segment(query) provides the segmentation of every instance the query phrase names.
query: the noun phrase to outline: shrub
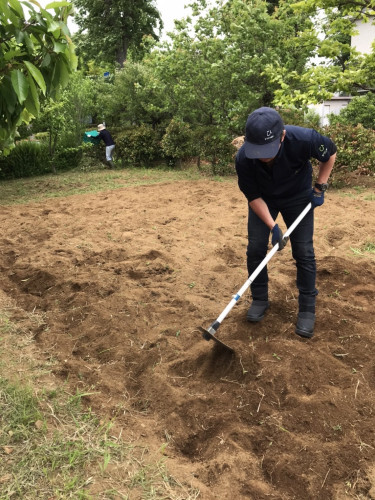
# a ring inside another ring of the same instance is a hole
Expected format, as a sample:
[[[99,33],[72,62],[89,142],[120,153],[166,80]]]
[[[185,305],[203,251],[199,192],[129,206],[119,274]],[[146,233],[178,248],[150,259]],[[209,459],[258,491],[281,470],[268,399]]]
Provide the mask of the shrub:
[[[105,153],[100,145],[89,143],[82,143],[82,156],[79,163],[79,168],[83,171],[95,170],[96,169],[102,167],[105,157]]]
[[[333,173],[336,171],[347,172],[357,171],[362,174],[375,174],[375,130],[366,129],[360,124],[356,126],[345,125],[341,123],[336,123],[325,128],[324,133],[334,141],[338,150],[337,157]]]
[[[57,171],[63,171],[70,170],[76,168],[79,164],[83,154],[83,147],[81,146],[79,147],[67,147],[59,149],[55,154],[53,159],[53,163]]]
[[[0,157],[0,179],[22,178],[46,174],[52,172],[52,162],[57,170],[69,170],[77,167],[82,157],[82,147],[74,148],[69,148],[59,149],[55,154],[53,160],[51,160],[48,145],[34,141],[19,141],[9,155]]]
[[[162,149],[165,156],[173,161],[178,160],[180,161],[193,156],[197,156],[197,151],[195,145],[193,132],[189,124],[176,120],[172,120],[167,127],[161,142]]]
[[[5,179],[28,177],[44,174],[50,171],[50,167],[48,158],[48,148],[42,144],[37,142],[21,141],[16,144],[15,149],[12,149],[9,155],[0,157],[0,178]]]
[[[151,126],[147,124],[143,124],[139,126],[126,129],[115,137],[116,147],[115,151],[116,157],[120,159],[122,164],[137,166],[148,165],[154,161],[163,158],[163,155],[160,143],[162,135],[162,131],[159,129],[155,129]]]
[[[330,125],[342,124],[354,126],[360,124],[369,129],[375,129],[375,95],[371,92],[363,96],[353,98],[351,102],[343,109],[341,111],[339,115],[329,114]]]
[[[201,160],[210,162],[211,170],[214,175],[217,175],[233,173],[233,155],[236,148],[231,144],[232,138],[227,131],[214,126],[207,126],[203,127],[198,127],[194,132],[194,141],[198,157],[198,167],[201,167]]]

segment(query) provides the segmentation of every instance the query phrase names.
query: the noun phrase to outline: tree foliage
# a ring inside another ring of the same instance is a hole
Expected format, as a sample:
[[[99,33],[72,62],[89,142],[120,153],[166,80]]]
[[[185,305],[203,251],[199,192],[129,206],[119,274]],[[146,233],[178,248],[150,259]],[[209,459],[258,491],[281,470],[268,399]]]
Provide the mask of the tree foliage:
[[[294,13],[290,8],[277,9],[272,14],[268,13],[269,4],[262,0],[256,0],[251,3],[245,0],[218,1],[207,11],[205,1],[201,0],[193,5],[193,17],[177,22],[175,30],[161,48],[154,50],[145,62],[153,75],[152,84],[155,88],[155,78],[159,82],[158,86],[163,96],[163,103],[157,102],[160,112],[169,112],[174,118],[201,125],[226,126],[233,134],[242,129],[248,113],[257,106],[272,104],[278,85],[263,71],[267,64],[272,60],[288,71],[302,71],[315,46],[306,35],[305,47],[295,48],[293,41],[300,29],[312,27],[308,18]]]
[[[370,22],[374,13],[375,1],[352,1],[342,2],[338,0],[306,0],[290,4],[293,11],[302,15],[309,16],[314,20],[313,32],[308,33],[302,29],[295,38],[294,43],[297,50],[305,45],[304,38],[313,36],[315,47],[314,52],[315,58],[311,59],[302,71],[290,70],[273,61],[266,66],[265,72],[278,88],[275,93],[274,104],[281,106],[294,105],[298,107],[302,107],[331,98],[333,94],[338,92],[354,94],[359,91],[364,90],[374,92],[375,88],[374,74],[375,66],[374,54],[360,54],[351,43],[351,39],[357,32],[356,22]]]
[[[122,68],[130,49],[135,56],[143,54],[142,47],[143,38],[149,36],[158,41],[157,27],[162,25],[160,14],[154,5],[152,0],[105,0],[73,0],[77,10],[75,21],[79,27],[79,31],[77,37],[80,53],[86,58],[113,64],[115,60]]]
[[[32,127],[33,132],[47,132],[48,136],[48,152],[52,171],[56,172],[55,163],[56,153],[63,148],[76,147],[82,145],[83,130],[85,122],[88,116],[94,112],[95,82],[89,78],[85,78],[80,72],[76,72],[70,80],[68,85],[61,93],[57,99],[47,98],[42,101],[40,117],[33,122]]]
[[[43,8],[35,0],[30,3],[17,0],[0,0],[0,149],[4,154],[8,152],[13,143],[17,128],[22,122],[27,122],[39,115],[40,105],[39,97],[40,93],[51,96],[56,96],[60,88],[68,84],[69,74],[76,68],[76,58],[67,23],[67,19],[71,12],[71,4],[67,2],[55,2]],[[53,13],[46,10],[51,9]]]
[[[268,3],[262,0],[251,2],[241,0],[217,1],[208,11],[204,1],[200,0],[193,5],[193,17],[176,22],[174,32],[170,33],[170,39],[156,46],[142,62],[136,63],[127,61],[122,70],[116,72],[113,86],[102,87],[102,91],[98,98],[106,119],[115,125],[149,123],[153,125],[165,123],[166,128],[172,119],[179,123],[184,122],[197,126],[210,126],[228,130],[232,134],[241,134],[248,113],[256,107],[263,105],[273,105],[275,94],[279,88],[279,81],[264,70],[270,62],[278,65],[291,74],[295,73],[297,84],[300,85],[299,76],[304,70],[309,59],[313,56],[317,41],[317,35],[311,32],[312,23],[307,16],[296,14],[289,4],[274,8],[270,15]],[[298,37],[301,44],[295,43]]]
[[[365,128],[375,130],[375,95],[372,93],[368,93],[367,95],[359,97],[354,97],[351,101],[340,113],[340,115],[330,115],[330,123],[333,124],[339,123],[347,125],[356,125],[360,124]]]
[[[115,73],[114,82],[108,82],[98,79],[97,82],[97,90],[95,98],[97,109],[97,113],[100,121],[104,121],[109,124],[122,125],[138,125],[145,123],[154,125],[162,121],[171,117],[171,113],[166,108],[164,89],[165,85],[158,77],[154,71],[153,67],[145,63],[126,61],[123,68]]]
[[[375,88],[375,55],[359,55],[349,42],[355,30],[354,19],[365,18],[361,9],[371,4],[345,3],[344,7],[336,0],[311,0],[300,2],[292,0],[279,0],[271,3],[261,0],[214,0],[209,4],[204,0],[197,0],[191,4],[192,16],[176,22],[169,39],[157,45],[139,62],[127,61],[115,75],[113,86],[101,84],[98,102],[101,117],[114,124],[169,124],[171,119],[199,126],[225,127],[232,134],[241,134],[248,113],[258,106],[267,105],[293,109],[306,109],[308,105],[330,98],[334,92],[355,92],[362,89]],[[106,40],[105,31],[101,43],[91,45],[99,53]]]

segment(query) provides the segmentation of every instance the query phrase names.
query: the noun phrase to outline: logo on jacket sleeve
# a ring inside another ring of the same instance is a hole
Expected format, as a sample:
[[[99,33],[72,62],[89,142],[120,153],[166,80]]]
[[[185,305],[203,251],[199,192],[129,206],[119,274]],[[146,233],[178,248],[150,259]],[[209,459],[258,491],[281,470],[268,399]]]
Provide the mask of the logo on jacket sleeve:
[[[319,152],[320,152],[322,157],[325,157],[327,155],[328,151],[327,147],[323,144],[319,147]]]

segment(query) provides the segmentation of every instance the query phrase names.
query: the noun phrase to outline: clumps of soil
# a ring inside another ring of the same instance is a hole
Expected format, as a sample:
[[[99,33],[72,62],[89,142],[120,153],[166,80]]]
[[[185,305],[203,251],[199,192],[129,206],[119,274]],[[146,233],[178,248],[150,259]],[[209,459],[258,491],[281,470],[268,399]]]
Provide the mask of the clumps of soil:
[[[1,216],[0,265],[3,292],[26,313],[39,312],[45,320],[33,332],[42,359],[55,359],[54,374],[73,388],[91,387],[87,402],[98,413],[113,419],[123,430],[123,437],[158,449],[166,442],[167,465],[176,476],[200,489],[202,499],[235,498],[264,500],[375,498],[375,415],[374,324],[375,274],[373,253],[353,252],[372,237],[375,219],[373,202],[358,196],[349,209],[341,192],[329,192],[324,206],[316,210],[315,246],[318,265],[318,294],[316,331],[311,341],[302,339],[293,334],[298,306],[294,264],[289,245],[269,263],[271,306],[262,322],[256,325],[245,322],[250,297],[246,293],[217,330],[217,337],[234,349],[234,354],[213,341],[205,342],[198,327],[208,328],[247,278],[245,261],[247,204],[234,181],[219,183],[204,180],[121,189],[108,193],[68,197],[25,206],[5,207]]]

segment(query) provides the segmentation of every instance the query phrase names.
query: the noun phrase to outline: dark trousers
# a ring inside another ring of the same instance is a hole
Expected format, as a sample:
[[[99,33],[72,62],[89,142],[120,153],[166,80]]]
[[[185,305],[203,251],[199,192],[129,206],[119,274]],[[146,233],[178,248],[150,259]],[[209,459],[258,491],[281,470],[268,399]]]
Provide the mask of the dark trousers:
[[[290,241],[293,257],[296,263],[297,273],[296,285],[299,291],[299,312],[306,311],[315,312],[315,298],[318,292],[315,286],[316,280],[316,263],[313,245],[314,217],[314,211],[310,210],[290,235]],[[249,277],[266,256],[270,234],[270,230],[249,206],[248,227],[247,265]],[[311,190],[289,199],[265,200],[271,214],[274,220],[280,212],[286,226],[289,227],[300,214],[309,202],[309,197]],[[267,267],[265,267],[251,285],[251,292],[254,300],[268,300],[268,276]]]

